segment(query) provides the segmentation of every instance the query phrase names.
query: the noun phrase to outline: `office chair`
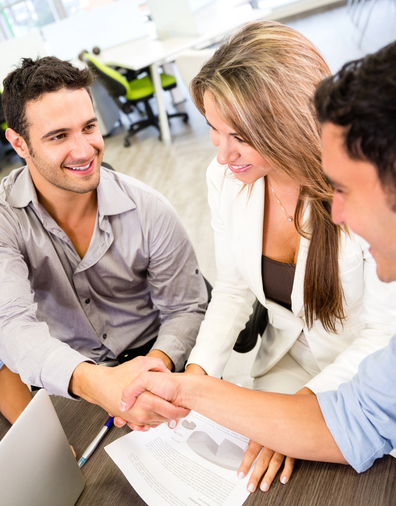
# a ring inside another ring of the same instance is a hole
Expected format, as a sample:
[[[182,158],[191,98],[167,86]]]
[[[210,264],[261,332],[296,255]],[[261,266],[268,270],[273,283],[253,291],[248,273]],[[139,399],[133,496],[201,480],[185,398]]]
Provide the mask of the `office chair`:
[[[97,77],[99,82],[105,87],[118,106],[125,114],[129,115],[140,102],[144,104],[146,118],[131,124],[127,135],[124,140],[124,146],[128,148],[131,144],[129,139],[138,132],[152,125],[160,131],[158,118],[153,112],[149,101],[154,95],[154,87],[148,74],[143,77],[138,77],[139,73],[134,72],[128,69],[125,77],[118,70],[102,63],[92,55],[87,52],[82,52],[79,57],[82,61],[86,62],[88,66],[94,73]],[[161,74],[161,82],[163,89],[167,91],[177,86],[176,80],[174,76],[166,74]],[[184,122],[188,122],[188,113],[175,113],[173,114],[168,114],[168,118],[178,117],[182,117]],[[149,69],[143,69],[145,72]]]
[[[0,142],[5,145],[9,144],[5,136],[5,132],[7,128],[7,125],[5,119],[4,112],[2,104],[2,93],[0,90]]]

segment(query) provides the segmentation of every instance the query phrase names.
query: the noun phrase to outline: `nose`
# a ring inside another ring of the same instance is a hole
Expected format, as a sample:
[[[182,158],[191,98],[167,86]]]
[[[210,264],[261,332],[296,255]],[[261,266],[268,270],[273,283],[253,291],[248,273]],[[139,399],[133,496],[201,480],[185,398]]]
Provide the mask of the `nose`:
[[[239,159],[241,155],[240,155],[238,147],[235,140],[228,136],[223,136],[215,132],[211,133],[211,138],[213,145],[219,148],[217,156],[217,160],[220,165],[225,165],[229,163],[233,163]]]
[[[82,163],[90,160],[93,156],[96,150],[89,141],[88,137],[81,133],[81,134],[76,135],[73,141],[73,147],[72,145],[71,155],[75,164]]]
[[[331,213],[333,222],[338,225],[342,225],[345,223],[344,210],[343,200],[341,196],[336,192],[335,192],[333,197],[332,208]]]

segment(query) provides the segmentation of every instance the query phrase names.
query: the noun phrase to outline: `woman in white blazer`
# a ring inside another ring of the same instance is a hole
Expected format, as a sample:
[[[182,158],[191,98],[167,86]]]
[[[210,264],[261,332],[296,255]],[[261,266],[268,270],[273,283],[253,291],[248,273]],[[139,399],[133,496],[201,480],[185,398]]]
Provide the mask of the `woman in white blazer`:
[[[255,389],[285,393],[313,394],[334,389],[354,376],[362,359],[387,344],[396,326],[396,285],[380,283],[376,275],[376,266],[366,243],[344,227],[335,226],[331,219],[332,190],[325,178],[321,166],[320,127],[312,111],[311,101],[317,84],[330,73],[326,63],[309,41],[292,29],[275,22],[256,22],[244,27],[216,52],[191,83],[192,97],[211,128],[211,140],[219,149],[217,157],[208,168],[207,179],[215,242],[217,277],[209,307],[185,371],[221,377],[239,333],[247,323],[256,297],[268,311],[268,322],[252,371]],[[264,447],[248,484],[248,489],[253,492],[265,471],[260,489],[267,490],[285,458]],[[239,474],[244,476],[262,447],[251,441]],[[286,484],[292,472],[294,460],[287,457],[280,479]]]

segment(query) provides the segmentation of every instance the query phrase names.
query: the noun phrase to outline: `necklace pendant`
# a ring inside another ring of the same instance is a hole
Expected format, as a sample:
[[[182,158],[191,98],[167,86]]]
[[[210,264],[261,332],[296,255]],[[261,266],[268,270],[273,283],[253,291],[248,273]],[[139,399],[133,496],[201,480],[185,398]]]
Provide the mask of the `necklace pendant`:
[[[288,216],[287,219],[288,222],[292,222],[293,220],[294,219],[290,216]]]

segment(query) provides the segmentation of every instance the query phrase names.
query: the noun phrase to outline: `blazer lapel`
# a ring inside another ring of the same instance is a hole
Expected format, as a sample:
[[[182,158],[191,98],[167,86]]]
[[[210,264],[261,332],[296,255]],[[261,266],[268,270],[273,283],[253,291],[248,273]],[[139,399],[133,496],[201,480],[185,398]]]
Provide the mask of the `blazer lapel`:
[[[235,240],[239,244],[242,257],[239,266],[249,287],[263,305],[265,302],[265,296],[263,291],[261,262],[262,254],[262,239],[264,208],[264,179],[262,178],[255,182],[251,191],[247,188],[243,189],[235,199],[233,209],[234,213],[234,221],[237,225]]]

